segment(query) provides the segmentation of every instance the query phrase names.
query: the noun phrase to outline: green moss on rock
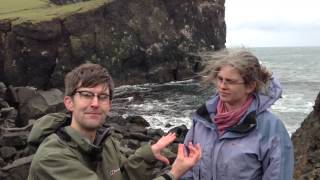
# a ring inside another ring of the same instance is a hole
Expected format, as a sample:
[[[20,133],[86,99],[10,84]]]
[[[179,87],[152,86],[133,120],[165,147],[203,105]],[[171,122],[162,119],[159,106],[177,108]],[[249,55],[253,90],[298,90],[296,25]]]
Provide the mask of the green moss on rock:
[[[72,14],[86,12],[92,9],[94,9],[108,3],[112,2],[112,0],[94,0],[72,4],[60,6],[52,4],[49,0],[1,0],[0,16],[0,20],[10,20],[14,24],[19,24],[23,22],[30,21],[34,23],[44,21],[48,21],[52,19],[59,18],[63,18]]]

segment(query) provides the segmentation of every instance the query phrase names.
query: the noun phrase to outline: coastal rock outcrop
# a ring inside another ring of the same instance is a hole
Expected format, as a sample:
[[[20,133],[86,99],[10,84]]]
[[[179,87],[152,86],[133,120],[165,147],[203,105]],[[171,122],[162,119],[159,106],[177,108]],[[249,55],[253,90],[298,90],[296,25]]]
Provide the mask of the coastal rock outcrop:
[[[28,9],[8,10],[0,14],[0,80],[14,86],[31,86],[42,89],[62,87],[63,76],[74,67],[85,62],[91,62],[101,64],[109,69],[117,84],[133,84],[149,82],[166,82],[174,80],[180,80],[192,76],[201,66],[201,60],[195,53],[204,50],[217,50],[225,47],[226,35],[226,27],[224,17],[224,6],[225,0],[192,0],[188,1],[180,0],[99,0],[79,1],[59,0],[51,2],[47,1],[39,1],[40,5]],[[60,3],[68,5],[56,5]]]
[[[294,151],[295,157],[295,169],[294,178],[297,180],[303,179],[304,180],[320,180],[320,93],[319,93],[316,100],[314,105],[313,110],[303,122],[300,127],[292,136],[292,140],[294,145],[295,153]]]

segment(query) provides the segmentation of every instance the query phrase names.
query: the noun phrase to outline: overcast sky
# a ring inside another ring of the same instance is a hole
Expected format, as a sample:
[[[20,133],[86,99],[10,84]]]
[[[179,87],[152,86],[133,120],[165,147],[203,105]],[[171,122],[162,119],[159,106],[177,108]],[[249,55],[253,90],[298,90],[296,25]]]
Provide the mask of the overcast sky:
[[[226,0],[225,7],[226,7],[225,16],[227,27],[227,46],[261,47],[270,46],[320,46],[320,0]]]

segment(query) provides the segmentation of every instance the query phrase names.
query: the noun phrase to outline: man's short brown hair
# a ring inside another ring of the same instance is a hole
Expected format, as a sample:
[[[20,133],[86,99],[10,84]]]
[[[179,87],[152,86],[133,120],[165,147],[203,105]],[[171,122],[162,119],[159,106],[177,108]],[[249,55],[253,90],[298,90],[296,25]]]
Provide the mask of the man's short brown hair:
[[[110,99],[112,99],[114,87],[114,84],[112,78],[106,68],[105,68],[98,64],[89,63],[85,63],[75,68],[67,74],[64,81],[65,85],[65,96],[73,96],[77,89],[81,87],[92,87],[96,86],[100,84],[106,84],[106,88],[110,89],[109,90],[110,95]]]

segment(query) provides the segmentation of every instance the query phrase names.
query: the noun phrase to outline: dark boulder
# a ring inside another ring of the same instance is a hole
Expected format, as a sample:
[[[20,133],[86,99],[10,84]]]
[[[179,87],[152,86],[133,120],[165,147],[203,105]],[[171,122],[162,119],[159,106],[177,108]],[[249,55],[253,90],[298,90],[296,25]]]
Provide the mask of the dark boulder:
[[[23,147],[24,149],[27,145],[27,139],[29,132],[27,131],[18,131],[16,132],[8,132],[4,134],[0,137],[0,146],[10,146],[22,149]]]
[[[139,116],[130,116],[125,119],[130,123],[134,124],[138,126],[145,127],[149,127],[150,125],[143,117]]]
[[[0,150],[0,158],[1,156],[4,160],[8,160],[14,157],[16,154],[17,153],[15,148],[14,147],[10,147],[6,146],[5,147],[1,147]]]
[[[0,171],[0,176],[2,180],[26,180],[29,172],[29,167],[33,157],[32,155],[15,160],[13,163],[7,165],[7,166],[1,168]]]

